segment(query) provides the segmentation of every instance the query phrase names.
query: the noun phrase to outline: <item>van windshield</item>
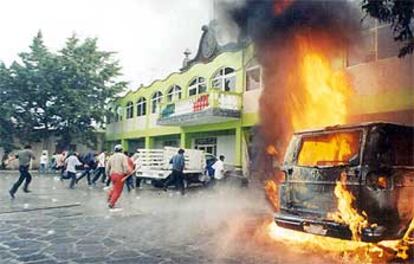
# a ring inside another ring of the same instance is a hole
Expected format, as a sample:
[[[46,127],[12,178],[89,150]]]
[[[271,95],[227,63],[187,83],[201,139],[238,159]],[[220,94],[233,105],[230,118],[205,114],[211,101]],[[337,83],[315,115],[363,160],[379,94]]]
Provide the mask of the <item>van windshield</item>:
[[[303,136],[298,158],[298,166],[337,166],[349,164],[351,160],[357,162],[359,153],[362,131],[358,130],[359,131],[351,131],[326,133],[318,135]]]

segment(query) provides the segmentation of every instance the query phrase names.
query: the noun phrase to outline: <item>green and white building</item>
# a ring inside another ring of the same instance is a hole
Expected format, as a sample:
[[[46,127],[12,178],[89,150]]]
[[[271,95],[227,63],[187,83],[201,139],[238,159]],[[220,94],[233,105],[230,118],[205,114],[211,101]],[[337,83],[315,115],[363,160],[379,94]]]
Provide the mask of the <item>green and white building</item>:
[[[161,148],[165,146],[173,146],[200,149],[217,156],[223,154],[226,158],[226,162],[238,166],[246,165],[247,151],[251,136],[251,128],[258,123],[258,104],[261,91],[261,70],[254,58],[252,46],[241,43],[232,43],[221,47],[217,42],[213,28],[204,26],[198,49],[194,59],[185,58],[182,70],[172,73],[164,79],[155,81],[149,85],[130,92],[118,99],[112,109],[115,114],[106,127],[106,139],[108,148],[120,142],[128,151],[132,152],[137,148]]]

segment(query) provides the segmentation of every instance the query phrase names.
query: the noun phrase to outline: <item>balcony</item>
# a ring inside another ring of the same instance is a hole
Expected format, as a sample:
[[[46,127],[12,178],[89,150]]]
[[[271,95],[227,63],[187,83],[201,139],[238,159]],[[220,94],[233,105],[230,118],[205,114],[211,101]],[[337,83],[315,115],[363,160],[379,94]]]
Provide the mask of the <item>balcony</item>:
[[[239,93],[231,92],[225,92],[218,90],[211,90],[207,93],[198,95],[175,102],[162,104],[160,110],[160,114],[156,124],[166,126],[188,126],[212,123],[216,123],[239,119],[241,115],[241,96]]]

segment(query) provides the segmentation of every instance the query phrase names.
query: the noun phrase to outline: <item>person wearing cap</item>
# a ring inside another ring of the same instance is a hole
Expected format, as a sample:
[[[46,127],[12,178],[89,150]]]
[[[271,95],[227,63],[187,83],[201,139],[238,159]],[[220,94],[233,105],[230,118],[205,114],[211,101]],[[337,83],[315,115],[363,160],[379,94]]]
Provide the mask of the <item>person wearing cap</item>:
[[[128,163],[128,157],[121,151],[123,150],[122,146],[118,144],[114,148],[114,153],[109,159],[106,165],[106,173],[108,174],[113,186],[108,194],[108,207],[113,209],[122,192],[124,184],[123,178],[127,176],[132,172],[130,167]]]
[[[31,160],[35,158],[30,145],[26,145],[23,150],[19,151],[16,156],[15,154],[15,159],[18,159],[19,163],[19,168],[20,176],[19,178],[9,191],[9,193],[12,199],[16,198],[15,197],[15,194],[22,183],[23,183],[24,180],[25,182],[23,190],[25,193],[29,193],[30,191],[28,187],[32,179],[32,177],[30,173],[29,172],[29,168]]]
[[[164,191],[167,191],[168,186],[173,183],[175,184],[176,189],[180,190],[182,195],[186,194],[185,193],[184,182],[184,176],[183,171],[185,166],[184,149],[179,149],[177,154],[176,154],[171,158],[170,163],[171,165],[172,163],[172,172],[169,177],[167,181],[164,184]]]

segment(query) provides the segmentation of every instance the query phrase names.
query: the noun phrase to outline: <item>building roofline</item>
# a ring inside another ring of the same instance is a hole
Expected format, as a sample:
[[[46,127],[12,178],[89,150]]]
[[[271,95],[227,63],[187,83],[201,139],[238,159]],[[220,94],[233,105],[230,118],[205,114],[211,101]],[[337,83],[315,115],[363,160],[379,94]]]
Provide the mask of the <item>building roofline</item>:
[[[327,131],[340,130],[347,129],[360,128],[378,125],[383,125],[402,126],[407,127],[414,128],[414,126],[412,126],[408,124],[394,122],[380,121],[374,121],[370,122],[365,122],[361,123],[351,124],[336,125],[323,127],[324,128],[307,129],[300,131],[298,131],[293,133],[294,135],[311,134],[311,133]]]

